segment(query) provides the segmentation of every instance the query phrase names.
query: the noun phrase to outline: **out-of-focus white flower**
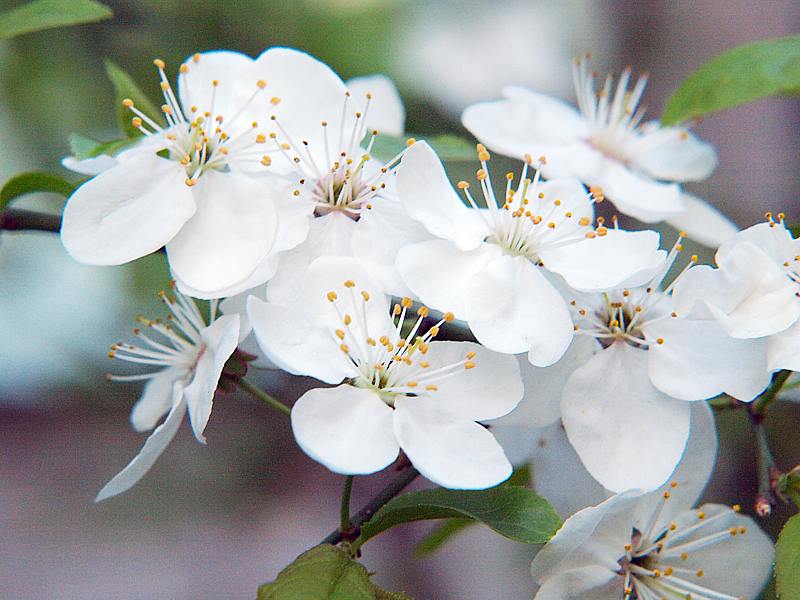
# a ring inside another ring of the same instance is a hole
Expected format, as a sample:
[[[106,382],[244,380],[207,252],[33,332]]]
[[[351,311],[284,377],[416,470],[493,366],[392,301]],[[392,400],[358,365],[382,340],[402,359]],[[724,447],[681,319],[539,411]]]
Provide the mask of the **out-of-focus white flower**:
[[[112,156],[105,154],[99,155],[100,156],[83,159],[79,159],[74,156],[68,156],[63,158],[61,162],[64,167],[72,171],[80,174],[94,176],[117,165],[117,160]]]
[[[680,460],[689,434],[690,401],[704,400],[724,392],[743,401],[752,401],[771,381],[766,361],[766,341],[758,339],[732,339],[717,322],[675,312],[670,292],[686,273],[677,276],[663,292],[658,287],[681,250],[680,239],[662,264],[658,273],[644,286],[592,294],[576,294],[570,304],[575,319],[576,341],[552,376],[527,375],[526,395],[513,422],[542,426],[561,417],[567,436],[587,470],[607,489],[617,492],[635,488],[650,491],[663,484]]]
[[[462,117],[463,123],[477,138],[495,151],[515,157],[544,155],[548,159],[542,170],[546,177],[577,177],[590,186],[598,186],[620,211],[645,222],[667,221],[708,245],[717,246],[732,236],[738,229],[729,219],[696,197],[683,194],[678,183],[705,179],[717,166],[717,156],[712,146],[697,139],[686,129],[679,127],[664,127],[655,122],[641,123],[645,111],[638,105],[645,88],[646,76],[641,77],[629,91],[630,70],[623,71],[615,90],[610,75],[599,93],[594,90],[594,74],[589,72],[586,59],[574,64],[574,77],[579,110],[550,97],[519,87],[506,87],[503,100],[479,103],[467,108]]]
[[[159,333],[163,340],[154,339],[139,329],[133,331],[141,341],[141,346],[120,342],[112,346],[109,356],[162,369],[139,375],[120,376],[108,375],[109,379],[117,381],[147,380],[144,391],[131,414],[131,423],[136,431],[150,431],[166,415],[165,419],[151,434],[139,454],[99,492],[96,501],[100,501],[128,490],[146,474],[175,435],[187,411],[197,441],[205,443],[203,433],[211,413],[214,394],[225,363],[236,348],[239,334],[239,315],[216,317],[216,302],[211,303],[210,322],[208,326],[193,300],[177,292],[174,300],[162,293],[162,299],[172,313],[165,321],[138,318],[146,330]]]
[[[675,296],[678,309],[716,320],[730,336],[742,339],[766,338],[768,345],[768,368],[772,371],[781,369],[800,370],[800,239],[794,239],[784,224],[782,213],[776,222],[770,215],[768,222],[753,226],[741,232],[719,249],[716,255],[717,270],[707,266],[693,268],[676,287]]]
[[[560,419],[544,427],[527,427],[521,419],[524,402],[508,415],[490,423],[492,432],[500,443],[509,459],[514,466],[530,465],[533,488],[549,502],[564,519],[581,509],[598,504],[615,494],[604,488],[586,469],[568,439]],[[705,482],[711,475],[715,466],[718,441],[713,414],[706,402],[693,402],[691,408],[690,435],[681,461],[668,479],[682,483],[682,493],[686,493],[687,485],[698,486],[695,492],[699,495]],[[533,377],[543,376],[553,378],[558,370],[557,366],[546,369],[530,369],[521,364],[521,370],[526,388]]]
[[[225,295],[220,291],[253,276],[266,257],[300,243],[307,232],[307,216],[290,200],[288,183],[281,178],[265,176],[263,163],[269,162],[263,118],[270,105],[261,63],[237,52],[221,51],[195,55],[181,65],[177,96],[168,82],[163,61],[156,60],[165,102],[162,109],[168,125],[162,127],[143,113],[128,99],[123,102],[134,114],[133,123],[146,135],[140,143],[116,156],[114,165],[103,170],[94,162],[89,170],[102,171],[76,190],[65,207],[61,237],[66,248],[75,259],[88,264],[113,265],[128,262],[166,246],[171,269],[182,290],[209,297]]]
[[[598,600],[685,598],[732,600],[757,597],[770,575],[774,552],[773,543],[750,518],[738,514],[739,508],[708,504],[692,509],[699,499],[710,471],[708,461],[703,458],[699,461],[688,450],[672,481],[657,491],[647,494],[631,491],[616,495],[596,506],[581,510],[568,519],[556,534],[537,555],[531,565],[532,575],[540,587],[535,597],[539,600],[577,600],[587,598]]]
[[[429,311],[422,306],[409,330],[405,322],[412,300],[405,298],[391,310],[385,296],[361,262],[349,257],[321,257],[312,264],[297,303],[287,306],[265,302],[252,295],[248,301],[248,312],[258,342],[269,359],[291,373],[309,375],[328,383],[346,382],[338,387],[312,390],[303,395],[292,408],[292,427],[299,446],[310,456],[333,471],[346,474],[364,474],[378,471],[394,461],[401,447],[415,467],[430,480],[449,488],[484,488],[500,483],[511,474],[511,466],[491,433],[477,422],[502,416],[517,406],[523,391],[516,358],[492,352],[475,343],[434,341],[440,327],[453,317],[449,313],[427,330],[422,325]]]
[[[603,227],[593,228],[593,199],[576,178],[539,182],[539,170],[529,179],[529,157],[515,189],[511,173],[501,197],[497,198],[490,183],[488,169],[489,153],[480,145],[477,151],[482,165],[478,177],[487,208],[479,208],[465,181],[458,184],[472,208],[465,206],[451,186],[440,160],[429,146],[421,141],[407,150],[398,173],[399,196],[408,214],[438,238],[404,247],[398,255],[398,268],[408,286],[425,304],[440,310],[449,309],[467,322],[478,340],[493,350],[510,353],[527,352],[531,363],[542,367],[556,362],[568,347],[573,335],[573,326],[566,302],[554,285],[549,271],[562,276],[574,289],[597,290],[640,284],[649,279],[661,263],[664,253],[658,249],[659,239],[655,232],[629,232]]]

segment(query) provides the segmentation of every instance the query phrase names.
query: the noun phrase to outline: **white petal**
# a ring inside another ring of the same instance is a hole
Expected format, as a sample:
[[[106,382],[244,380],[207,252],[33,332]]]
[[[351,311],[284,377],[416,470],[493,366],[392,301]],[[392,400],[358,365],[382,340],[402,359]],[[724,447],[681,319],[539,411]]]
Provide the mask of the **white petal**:
[[[261,77],[252,58],[242,53],[225,50],[219,50],[201,53],[185,61],[185,72],[178,75],[178,95],[186,117],[192,119],[190,107],[195,105],[201,113],[213,110],[212,118],[220,114],[227,122],[231,120],[257,89],[256,84]],[[251,103],[249,113],[236,119],[246,129],[254,119],[262,116],[255,103]],[[216,79],[218,85],[213,84]]]
[[[212,172],[202,174],[193,188],[197,205],[197,213],[184,226],[180,233],[166,246],[170,266],[177,279],[194,289],[213,295],[247,279],[258,267],[272,247],[277,225],[277,217],[274,205],[259,180],[242,175]]]
[[[536,600],[618,600],[623,597],[622,588],[624,584],[622,576],[612,570],[596,566],[581,567],[560,572],[554,576],[545,580],[535,595]]]
[[[172,404],[175,381],[187,377],[187,371],[179,368],[167,368],[157,374],[151,379],[147,381],[141,396],[134,406],[130,418],[133,427],[137,432],[150,431],[169,410]]]
[[[80,186],[68,200],[64,210],[61,234],[62,243],[73,258],[86,264],[109,265],[122,264],[156,251],[174,237],[195,212],[195,203],[191,190],[184,183],[185,173],[182,167],[175,162],[161,158],[149,151],[141,151],[126,161],[102,173]]]
[[[787,261],[791,263],[800,252],[800,239],[793,239],[791,234],[783,225],[764,222],[750,227],[737,233],[734,237],[721,246],[716,256],[717,263],[721,265],[729,262],[728,254],[743,242],[748,242],[761,250],[776,264],[781,265]]]
[[[296,440],[305,453],[334,472],[352,475],[373,473],[382,469],[393,462],[399,453],[399,446],[393,430],[393,411],[372,391],[347,385],[342,385],[335,388],[313,389],[305,393],[294,405],[291,415],[292,427]]]
[[[401,276],[416,297],[428,306],[437,310],[453,312],[459,320],[465,318],[466,313],[464,305],[466,290],[470,280],[492,260],[498,257],[501,253],[498,247],[488,244],[482,244],[473,250],[463,251],[447,240],[431,240],[424,242],[407,245],[398,252],[397,261],[397,268]]]
[[[653,386],[647,374],[647,352],[633,348],[622,342],[616,342],[604,351],[597,354],[571,376],[566,385],[562,399],[562,416],[567,435],[589,472],[611,492],[637,488],[647,491],[655,489],[665,482],[679,461],[688,440],[690,404],[665,395]]]
[[[412,295],[398,272],[396,266],[398,251],[406,246],[428,240],[432,237],[420,223],[410,218],[402,208],[401,204],[395,198],[382,198],[373,203],[373,209],[363,211],[353,230],[350,240],[353,255],[366,264],[386,293],[395,296],[403,296]]]
[[[574,177],[562,177],[549,180],[538,185],[536,189],[536,195],[541,197],[529,197],[529,207],[533,214],[544,215],[545,219],[557,222],[557,227],[542,237],[546,240],[542,242],[543,250],[550,243],[554,243],[575,237],[580,237],[592,229],[587,225],[581,225],[581,220],[586,219],[590,222],[594,222],[594,204],[582,183]],[[527,195],[533,196],[532,191],[528,190]],[[518,193],[514,196],[519,203]],[[557,200],[557,208],[553,207]],[[570,213],[570,217],[565,216]]]
[[[563,276],[570,286],[581,291],[595,291],[643,285],[650,280],[663,264],[665,253],[659,249],[660,235],[653,231],[643,231],[631,232],[609,228],[607,234],[550,250],[542,251],[540,255],[546,268]]]
[[[466,290],[465,314],[470,327],[478,340],[489,348],[500,352],[513,353],[528,351],[531,363],[537,366],[549,366],[563,356],[571,341],[573,334],[573,324],[565,301],[539,269],[526,258],[503,256],[488,263],[486,267],[471,278]]]
[[[541,583],[563,571],[595,565],[615,572],[619,569],[618,560],[625,555],[624,545],[631,542],[633,515],[640,497],[640,492],[628,492],[615,495],[598,505],[581,510],[566,520],[553,538],[538,552],[531,565],[531,570],[534,580]]]
[[[393,136],[402,136],[405,128],[405,111],[401,97],[393,81],[384,75],[370,75],[351,79],[346,82],[347,87],[354,98],[365,97],[368,93],[371,97],[366,119],[366,127],[373,129],[378,129],[380,133]]]
[[[568,144],[584,138],[588,135],[587,125],[575,109],[556,99],[521,88],[511,86],[504,89],[505,100],[478,103],[468,107],[462,115],[462,123],[474,136],[491,149],[506,155],[521,158],[528,154],[536,158],[543,153],[547,146]]]
[[[236,348],[239,337],[239,327],[240,323],[238,315],[226,315],[220,317],[209,326],[200,332],[204,344],[205,350],[199,358],[194,370],[194,378],[186,388],[184,394],[193,431],[199,442],[205,443],[204,431],[212,410],[213,399],[224,365]]]
[[[576,336],[562,358],[550,367],[534,367],[524,355],[517,355],[525,391],[524,396],[518,407],[509,414],[493,423],[499,425],[510,425],[534,427],[542,427],[561,419],[561,399],[565,384],[573,372],[587,361],[601,346],[590,336]]]
[[[293,374],[310,376],[327,383],[338,383],[347,377],[356,376],[354,369],[349,365],[330,332],[316,326],[309,321],[306,314],[281,305],[264,302],[255,296],[249,296],[247,303],[247,313],[259,345],[267,358],[281,368]]]
[[[398,397],[395,403],[394,430],[401,447],[415,467],[429,480],[449,489],[483,489],[499,484],[510,476],[512,468],[502,449],[490,432],[482,426],[470,420],[456,420],[448,413],[438,411],[434,400],[420,397],[414,398]]]
[[[595,183],[601,186],[606,198],[612,201],[617,208],[622,212],[646,223],[663,220],[685,211],[680,188],[677,184],[658,182],[632,171],[626,166],[616,161],[607,160],[602,180]]]
[[[794,371],[800,371],[800,319],[792,326],[785,330],[770,337],[768,341],[767,364],[769,371],[775,371],[781,369],[786,369]]]
[[[64,157],[61,162],[66,169],[85,175],[94,176],[117,165],[117,159],[111,156],[103,154],[96,157],[89,158],[80,160],[73,156]]]
[[[357,223],[341,212],[333,212],[326,215],[311,219],[306,240],[292,250],[281,254],[276,272],[269,281],[267,289],[267,298],[272,302],[290,305],[296,302],[306,280],[308,267],[320,256],[352,256],[351,241]]]
[[[449,413],[456,419],[466,419],[477,421],[498,418],[508,413],[516,407],[522,397],[523,387],[518,364],[515,357],[490,351],[480,345],[470,342],[434,341],[429,344],[428,352],[424,355],[424,359],[430,366],[426,369],[417,371],[420,379],[424,378],[426,372],[445,367],[464,361],[469,351],[475,354],[470,360],[475,368],[467,369],[460,367],[456,374],[441,381],[431,380],[439,388],[430,394],[438,410]],[[412,368],[417,369],[416,364]]]
[[[766,388],[772,377],[767,368],[767,339],[738,339],[730,337],[716,321],[695,319],[668,319],[660,320],[652,324],[644,324],[643,330],[649,340],[664,339],[664,343],[652,345],[648,353],[649,376],[654,385],[667,395],[684,400],[704,400],[725,392],[741,401],[751,401]]]
[[[465,206],[451,185],[441,162],[432,149],[424,142],[418,142],[411,146],[405,153],[397,172],[398,195],[408,215],[423,224],[432,235],[451,241],[462,250],[475,249],[490,233],[486,224],[481,220],[476,211]]]
[[[98,502],[126,491],[141,479],[153,465],[177,432],[186,410],[186,404],[182,398],[177,398],[174,402],[172,407],[164,422],[158,427],[153,432],[148,438],[139,454],[119,473],[102,488],[94,501]],[[182,394],[178,384],[178,397]]]
[[[687,233],[690,238],[710,248],[716,248],[731,239],[740,230],[732,220],[706,201],[691,194],[683,192],[681,198],[686,210],[673,216],[668,217],[665,221],[674,227]]]
[[[636,167],[654,179],[679,182],[695,181],[707,178],[716,168],[718,161],[716,151],[712,145],[702,141],[685,129],[676,127],[661,127],[657,123],[645,125],[645,133],[637,138],[627,147],[628,153]]]
[[[263,283],[269,280],[277,271],[280,258],[274,254],[270,254],[261,261],[253,272],[245,279],[230,286],[226,287],[210,292],[193,288],[173,273],[178,288],[181,293],[188,296],[199,299],[213,299],[224,298],[228,299],[246,292],[256,287],[264,288]],[[249,324],[242,325],[249,331]]]

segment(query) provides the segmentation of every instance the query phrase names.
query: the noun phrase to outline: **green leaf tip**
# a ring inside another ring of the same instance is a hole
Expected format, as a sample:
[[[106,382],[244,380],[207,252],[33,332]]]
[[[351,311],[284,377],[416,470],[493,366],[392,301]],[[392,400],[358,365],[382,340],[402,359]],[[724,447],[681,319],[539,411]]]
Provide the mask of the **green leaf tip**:
[[[93,0],[36,0],[0,14],[0,39],[7,39],[28,33],[59,27],[96,22],[113,16],[113,12],[106,6]]]

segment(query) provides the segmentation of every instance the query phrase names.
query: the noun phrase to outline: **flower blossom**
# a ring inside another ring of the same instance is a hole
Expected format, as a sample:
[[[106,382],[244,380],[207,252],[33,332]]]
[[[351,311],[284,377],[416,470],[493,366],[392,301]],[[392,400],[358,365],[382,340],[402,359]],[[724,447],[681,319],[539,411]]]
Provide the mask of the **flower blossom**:
[[[382,290],[358,260],[344,257],[321,257],[309,267],[306,281],[293,306],[265,302],[252,295],[248,301],[248,312],[257,340],[269,360],[291,373],[311,376],[338,387],[310,389],[296,402],[292,410],[292,428],[298,444],[311,457],[333,471],[349,475],[373,473],[389,465],[402,449],[415,467],[430,480],[448,488],[478,489],[495,485],[509,477],[512,468],[493,435],[478,422],[499,417],[514,409],[523,393],[516,358],[488,351],[477,343],[434,340],[443,324],[452,320],[453,314],[446,314],[431,327],[424,326],[429,310],[422,306],[410,322],[412,300],[405,298],[391,309]]]
[[[781,369],[800,370],[800,239],[795,239],[783,223],[784,215],[779,213],[777,221],[768,213],[768,221],[748,228],[720,247],[715,257],[718,268],[703,266],[691,270],[676,289],[675,296],[680,310],[715,319],[729,335],[741,339],[765,338],[767,345],[767,367],[771,372]]]
[[[526,154],[547,156],[547,162],[543,167],[544,177],[577,177],[588,185],[599,187],[621,212],[647,223],[665,220],[705,244],[717,247],[737,231],[737,227],[718,211],[702,200],[682,191],[678,183],[706,179],[717,166],[717,156],[712,146],[699,140],[683,127],[664,127],[655,122],[642,123],[644,108],[639,106],[648,76],[641,76],[630,90],[631,70],[624,70],[615,89],[610,75],[599,92],[595,92],[593,74],[588,71],[588,60],[577,60],[573,66],[578,111],[556,99],[523,88],[509,87],[504,90],[505,99],[477,104],[467,108],[462,117],[465,127],[492,150],[521,159]]]
[[[134,334],[142,341],[140,346],[122,342],[113,345],[109,353],[110,357],[138,364],[160,367],[160,370],[138,375],[108,375],[109,379],[116,381],[147,381],[142,395],[131,412],[131,423],[136,431],[153,431],[138,455],[98,493],[97,502],[128,490],[146,474],[176,434],[184,416],[188,412],[192,429],[198,441],[205,444],[204,431],[211,413],[213,398],[225,363],[236,349],[239,333],[239,315],[227,315],[216,317],[216,302],[211,302],[210,321],[208,326],[193,300],[177,292],[174,301],[162,292],[161,298],[171,312],[166,321],[138,318],[147,331],[158,333],[162,340],[155,339],[140,329],[135,329]],[[164,422],[155,427],[165,414]]]
[[[770,575],[774,552],[773,543],[751,518],[739,514],[739,508],[708,503],[692,510],[699,498],[715,462],[706,459],[706,453],[693,454],[688,451],[671,481],[658,490],[647,494],[631,491],[616,495],[596,506],[584,509],[571,516],[551,540],[540,551],[531,564],[532,575],[540,587],[535,597],[539,600],[576,600],[586,598],[597,600],[655,600],[663,598],[684,598],[718,600],[756,599]]]
[[[307,229],[307,216],[290,199],[285,180],[265,176],[263,162],[268,162],[264,116],[270,101],[261,63],[236,52],[219,51],[195,55],[181,65],[177,95],[168,81],[163,60],[155,60],[164,97],[162,110],[167,126],[161,125],[139,110],[130,98],[122,103],[133,112],[132,122],[143,134],[143,140],[113,158],[114,163],[91,166],[101,172],[77,189],[65,206],[61,236],[66,249],[77,260],[88,264],[111,265],[126,263],[166,246],[170,267],[180,289],[198,296],[220,297],[225,289],[252,277],[267,258],[302,241]]]
[[[530,156],[526,161],[515,190],[513,173],[506,176],[506,189],[498,199],[489,181],[489,153],[479,144],[478,153],[481,164],[478,177],[487,208],[480,208],[465,181],[458,184],[472,209],[465,206],[451,186],[440,160],[428,145],[420,141],[407,150],[398,173],[399,196],[408,214],[437,238],[405,246],[398,254],[398,270],[414,294],[433,309],[453,311],[458,319],[466,320],[478,340],[489,348],[504,353],[528,352],[530,363],[539,366],[551,365],[563,355],[574,334],[568,305],[557,288],[557,274],[575,289],[596,290],[641,284],[652,276],[663,258],[656,232],[628,232],[603,226],[593,227],[593,203],[600,198],[589,196],[577,179],[559,179],[541,183],[538,170],[530,177]]]
[[[507,423],[543,426],[561,419],[568,438],[587,470],[603,486],[615,493],[634,488],[650,491],[662,485],[680,459],[689,435],[690,403],[726,393],[742,401],[752,401],[771,381],[766,365],[766,341],[731,338],[717,322],[675,312],[672,290],[689,271],[696,258],[662,291],[659,286],[683,248],[679,239],[650,281],[642,286],[589,294],[575,293],[570,305],[575,323],[576,340],[559,364],[524,376],[530,383],[526,387],[526,397]]]

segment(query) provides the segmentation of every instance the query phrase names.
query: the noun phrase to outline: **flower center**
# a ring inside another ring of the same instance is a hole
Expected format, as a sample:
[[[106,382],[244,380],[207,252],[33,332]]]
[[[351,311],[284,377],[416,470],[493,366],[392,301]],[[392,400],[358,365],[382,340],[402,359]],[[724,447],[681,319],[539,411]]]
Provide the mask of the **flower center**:
[[[235,161],[260,162],[267,167],[272,160],[255,147],[266,142],[266,136],[262,133],[255,134],[259,123],[242,124],[238,122],[246,109],[265,88],[267,84],[262,80],[257,81],[253,93],[233,115],[223,115],[216,106],[217,91],[220,84],[218,80],[212,80],[211,100],[205,110],[200,110],[197,106],[181,107],[164,71],[165,63],[157,58],[154,63],[158,69],[164,101],[161,110],[167,122],[165,129],[137,108],[131,99],[123,99],[123,105],[133,112],[132,124],[148,137],[159,136],[164,142],[164,150],[166,157],[182,164],[186,172],[186,185],[193,186],[204,172],[211,170],[226,171]],[[183,63],[180,68],[181,75],[189,72],[189,64]],[[198,63],[201,59],[201,55],[195,53],[191,62]]]
[[[424,321],[429,315],[429,308],[422,306],[416,310],[416,319],[407,319],[413,306],[412,300],[406,297],[394,306],[391,312],[390,326],[374,331],[379,325],[370,325],[367,306],[372,296],[365,290],[356,291],[356,282],[347,279],[338,292],[333,290],[326,293],[327,300],[333,305],[340,323],[331,330],[331,335],[356,371],[350,382],[354,386],[374,389],[388,405],[393,406],[396,396],[417,396],[435,393],[442,381],[475,367],[475,351],[467,352],[463,359],[444,365],[432,365],[427,356],[433,339],[438,335],[441,326],[452,321],[455,315],[448,312],[432,326],[425,328]]]

